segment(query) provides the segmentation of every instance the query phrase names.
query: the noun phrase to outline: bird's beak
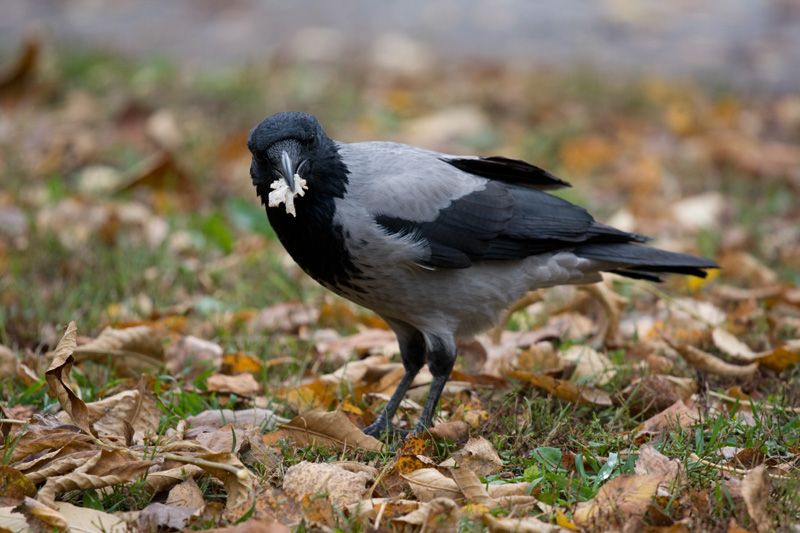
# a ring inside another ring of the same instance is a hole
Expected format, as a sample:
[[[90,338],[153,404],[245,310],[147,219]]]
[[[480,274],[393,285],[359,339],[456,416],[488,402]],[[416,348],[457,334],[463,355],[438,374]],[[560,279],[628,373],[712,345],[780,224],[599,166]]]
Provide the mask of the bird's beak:
[[[297,166],[295,162],[286,150],[283,150],[281,156],[281,174],[289,186],[290,190],[294,191],[295,186],[294,177],[297,171]]]

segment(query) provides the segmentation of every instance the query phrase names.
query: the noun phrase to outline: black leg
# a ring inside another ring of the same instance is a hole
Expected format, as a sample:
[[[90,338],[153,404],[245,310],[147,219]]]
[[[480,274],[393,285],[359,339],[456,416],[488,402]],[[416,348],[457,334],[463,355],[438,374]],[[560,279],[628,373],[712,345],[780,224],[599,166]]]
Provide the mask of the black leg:
[[[397,388],[376,421],[371,424],[363,430],[365,434],[378,438],[385,432],[396,433],[402,435],[409,433],[394,427],[391,422],[408,389],[425,362],[426,345],[421,333],[407,324],[386,320],[398,336],[403,365],[406,370]]]
[[[442,393],[446,383],[449,378],[455,362],[456,356],[456,345],[454,340],[447,341],[442,339],[434,339],[428,347],[428,363],[433,379],[428,396],[425,403],[418,423],[415,429],[417,433],[423,432],[432,426],[432,419]]]

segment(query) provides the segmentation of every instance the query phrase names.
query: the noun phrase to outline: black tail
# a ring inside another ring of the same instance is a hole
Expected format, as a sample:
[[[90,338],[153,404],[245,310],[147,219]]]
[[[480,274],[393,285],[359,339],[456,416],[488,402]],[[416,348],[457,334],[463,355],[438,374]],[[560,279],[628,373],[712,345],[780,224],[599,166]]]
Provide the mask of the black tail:
[[[608,271],[636,279],[645,279],[653,281],[661,281],[656,273],[673,273],[696,276],[703,278],[708,276],[704,269],[719,268],[716,262],[708,259],[681,253],[670,252],[639,244],[625,243],[610,243],[606,244],[588,244],[576,247],[573,252],[580,257],[601,261],[606,261],[620,265]]]

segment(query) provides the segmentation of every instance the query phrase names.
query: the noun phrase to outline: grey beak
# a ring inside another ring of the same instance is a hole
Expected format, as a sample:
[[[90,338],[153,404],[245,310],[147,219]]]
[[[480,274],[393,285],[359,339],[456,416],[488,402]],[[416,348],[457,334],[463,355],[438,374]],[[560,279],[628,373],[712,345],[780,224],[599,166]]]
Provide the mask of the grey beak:
[[[281,156],[281,172],[285,181],[286,181],[292,191],[294,191],[295,186],[294,181],[294,176],[296,172],[296,164],[286,150],[283,150]]]

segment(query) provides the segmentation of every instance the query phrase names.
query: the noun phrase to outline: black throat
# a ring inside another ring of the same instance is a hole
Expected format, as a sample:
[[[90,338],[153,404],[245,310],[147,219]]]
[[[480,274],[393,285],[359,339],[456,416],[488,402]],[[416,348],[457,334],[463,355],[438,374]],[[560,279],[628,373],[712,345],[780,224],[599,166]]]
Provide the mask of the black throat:
[[[285,204],[266,209],[270,223],[282,244],[293,259],[308,275],[329,288],[352,287],[351,280],[361,274],[348,253],[345,242],[345,229],[339,224],[334,224],[335,200],[344,196],[348,182],[348,169],[341,159],[334,145],[318,152],[308,175],[304,176],[309,187],[304,196],[295,198],[296,217],[286,212]],[[269,183],[258,183],[255,189],[265,205],[270,192]]]

